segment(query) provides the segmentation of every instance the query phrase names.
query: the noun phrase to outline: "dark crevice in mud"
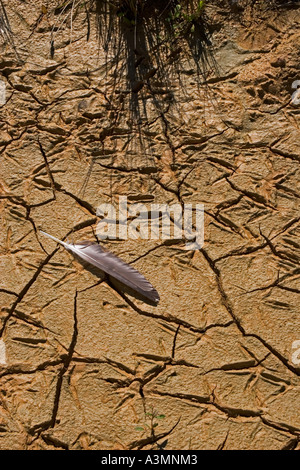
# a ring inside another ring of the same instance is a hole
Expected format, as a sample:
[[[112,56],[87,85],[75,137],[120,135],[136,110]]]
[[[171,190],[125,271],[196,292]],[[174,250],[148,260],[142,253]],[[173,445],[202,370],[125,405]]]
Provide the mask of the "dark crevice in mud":
[[[49,422],[49,427],[53,428],[56,422],[59,406],[62,387],[64,377],[69,368],[70,364],[72,360],[77,340],[78,335],[77,314],[77,298],[78,294],[77,289],[74,296],[73,317],[73,332],[68,352],[63,358],[62,356],[63,365],[59,371],[56,385],[56,389],[55,394],[51,420]]]
[[[250,410],[239,408],[234,408],[222,405],[219,404],[216,400],[212,391],[212,397],[206,397],[190,394],[183,393],[161,392],[157,390],[152,390],[152,394],[160,396],[165,396],[170,397],[181,400],[185,400],[192,403],[207,406],[211,406],[215,408],[225,414],[228,418],[249,417],[260,417],[262,412],[260,411]]]
[[[45,250],[39,239],[38,232],[35,221],[34,220],[31,216],[31,209],[43,206],[55,200],[54,197],[48,200],[44,201],[40,203],[32,204],[28,204],[23,198],[19,196],[9,195],[0,195],[0,199],[5,199],[9,201],[13,204],[19,205],[23,207],[25,207],[24,208],[26,212],[25,219],[29,221],[30,222],[32,226],[37,240],[41,248],[44,252],[44,253],[48,254]]]
[[[48,175],[53,193],[53,198],[56,199],[55,188],[55,181],[48,162],[47,157],[41,142],[42,141],[38,140],[39,147],[45,163],[45,167]]]
[[[255,204],[259,206],[264,206],[262,207],[270,209],[273,211],[278,211],[278,208],[275,207],[270,204],[265,198],[265,197],[260,194],[254,192],[249,190],[240,188],[231,180],[227,177],[225,177],[226,180],[232,188],[236,191],[241,193],[247,198],[254,202]]]
[[[198,333],[204,333],[212,328],[219,327],[223,327],[225,328],[233,322],[230,321],[225,324],[217,324],[219,323],[209,325],[201,328],[196,327],[180,318],[175,317],[172,315],[165,316],[161,314],[156,314],[156,313],[144,310],[136,305],[135,303],[128,298],[126,294],[117,289],[109,282],[108,283],[126,302],[133,310],[142,315],[156,319],[162,320],[168,323],[175,324],[173,325],[181,326],[193,332]]]
[[[271,240],[267,236],[263,234],[261,230],[260,231],[261,235],[264,239],[265,240],[267,245],[270,249],[273,255],[277,258],[289,261],[295,264],[299,264],[299,257],[298,255],[291,252],[290,252],[279,250],[275,247]],[[274,238],[273,236],[272,241]]]
[[[225,448],[226,443],[228,439],[230,432],[230,430],[228,430],[224,439],[218,446],[216,450],[224,450]]]
[[[238,196],[228,200],[224,201],[223,201],[216,206],[216,211],[215,215],[217,216],[219,215],[221,211],[226,210],[233,207],[237,206],[242,200],[244,196],[245,195],[238,195]]]
[[[95,161],[95,165],[96,164],[103,168],[116,171],[117,172],[122,172],[130,174],[138,173],[143,174],[147,174],[156,173],[159,171],[157,167],[152,166],[146,166],[134,167],[130,168],[123,166],[110,165]]]
[[[257,292],[269,290],[275,288],[281,289],[287,291],[287,292],[300,293],[300,289],[294,288],[280,284],[283,281],[289,277],[289,274],[283,275],[280,278],[279,272],[276,280],[265,286],[260,287],[249,290],[243,289],[244,291],[241,295],[246,295],[251,294],[255,292]],[[280,305],[279,301],[278,303],[278,307]],[[240,289],[242,289],[241,286]]]
[[[6,368],[3,372],[0,373],[0,377],[3,377],[9,375],[29,375],[34,374],[37,372],[47,370],[51,370],[55,371],[56,366],[60,365],[62,362],[61,358],[56,360],[52,360],[46,361],[42,363],[35,367],[31,368],[30,367],[26,368],[24,366],[20,366],[16,365],[8,366]]]
[[[21,131],[19,135],[15,137],[14,137],[6,143],[5,144],[1,144],[1,147],[0,154],[4,153],[10,145],[11,143],[16,142],[22,139],[22,137],[26,134],[27,130],[28,129],[23,129],[25,130]]]
[[[3,321],[3,324],[1,329],[0,330],[0,338],[1,338],[5,329],[7,323],[14,313],[19,303],[21,302],[28,291],[34,283],[43,269],[49,262],[58,250],[58,248],[56,248],[53,252],[46,257],[40,265],[35,272],[33,276],[30,280],[21,291],[18,295],[17,299],[16,300],[13,304],[8,314]]]
[[[96,215],[96,211],[92,205],[88,202],[82,199],[71,192],[63,188],[61,184],[57,183],[54,178],[53,173],[51,170],[49,162],[45,151],[39,138],[38,140],[39,148],[44,160],[44,165],[46,169],[50,182],[51,187],[53,192],[53,198],[50,199],[41,203],[32,205],[28,205],[24,200],[15,196],[10,197],[15,198],[19,201],[19,203],[28,209],[42,205],[56,200],[56,191],[60,192],[70,197],[76,201],[83,209],[87,210],[90,214],[94,216]],[[40,171],[43,166],[39,166],[34,172]]]
[[[286,291],[295,293],[300,294],[300,289],[288,287],[289,286],[285,286],[278,284],[279,285],[274,286],[278,288]]]
[[[152,390],[152,394],[159,396],[165,396],[189,402],[192,404],[197,404],[202,407],[208,408],[212,407],[222,413],[226,415],[227,419],[252,418],[259,418],[263,424],[269,427],[278,431],[283,431],[292,435],[298,436],[297,442],[299,438],[299,429],[296,429],[287,425],[281,425],[277,423],[272,422],[264,416],[264,410],[262,409],[255,410],[239,408],[235,408],[223,405],[217,402],[214,391],[212,391],[212,397],[201,397],[196,395],[192,395],[181,393],[174,393],[160,392],[156,390]]]
[[[218,262],[230,257],[235,256],[245,256],[256,252],[257,251],[262,250],[267,247],[269,247],[273,254],[278,258],[282,258],[293,262],[298,260],[298,257],[294,255],[277,250],[272,243],[273,239],[274,240],[284,233],[290,228],[299,223],[299,217],[298,217],[291,220],[276,234],[269,238],[265,236],[262,232],[260,228],[259,229],[260,234],[263,240],[266,240],[258,245],[254,246],[250,246],[246,248],[237,248],[226,254],[214,259],[214,263],[218,263]]]
[[[216,264],[209,256],[207,252],[202,248],[201,250],[210,267],[215,274],[218,287],[222,300],[222,302],[228,312],[234,321],[235,324],[244,337],[253,337],[259,340],[273,355],[277,357],[284,366],[296,375],[299,376],[300,372],[297,368],[290,364],[288,360],[278,351],[268,343],[268,342],[258,335],[250,332],[246,332],[239,319],[234,312],[231,306],[228,298],[223,287],[221,277],[221,273]]]
[[[222,227],[224,229],[234,233],[238,235],[243,239],[244,238],[242,229],[235,224],[227,218],[222,217],[222,215],[220,216],[219,214],[215,214],[207,210],[204,212],[213,219],[214,219],[218,226]]]
[[[77,223],[68,233],[66,236],[67,237],[74,233],[75,232],[77,232],[85,228],[94,226],[97,221],[97,220],[96,216],[95,218],[89,219],[82,222]]]
[[[154,369],[148,373],[142,378],[136,378],[135,380],[139,382],[140,382],[140,394],[145,398],[144,387],[148,384],[154,379],[158,377],[161,373],[165,371],[167,366],[171,364],[171,360],[167,360],[162,363],[157,365]]]
[[[57,332],[45,326],[42,321],[34,319],[33,317],[28,314],[23,313],[25,312],[20,311],[16,308],[13,313],[12,317],[28,325],[48,331],[51,333],[57,334],[55,333]]]
[[[33,208],[35,208],[43,206],[48,204],[54,201],[53,197],[47,200],[43,201],[39,203],[30,204],[26,201],[20,196],[11,194],[8,194],[4,195],[0,195],[0,200],[2,199],[6,199],[12,203],[17,205],[21,205],[23,207],[28,211],[29,211]]]
[[[63,442],[55,437],[51,436],[45,432],[41,434],[41,437],[46,444],[49,445],[50,445],[57,449],[69,450],[69,446],[68,444]]]
[[[132,376],[135,376],[136,371],[130,368],[126,365],[116,361],[110,358],[106,357],[102,359],[98,358],[90,357],[84,357],[79,355],[72,357],[72,362],[76,363],[97,364],[107,364],[111,366],[120,372],[128,374]]]
[[[9,295],[17,296],[18,298],[18,294],[14,292],[4,288],[0,288],[0,292],[5,293]]]
[[[136,258],[135,258],[128,263],[128,264],[132,264],[146,257],[147,256],[151,253],[156,251],[163,247],[167,247],[174,246],[178,245],[185,241],[184,239],[181,240],[177,239],[171,240],[173,239],[168,240],[162,241],[164,242],[160,244],[151,248],[147,251],[141,255]]]
[[[207,375],[215,371],[223,371],[237,373],[246,371],[249,372],[258,368],[262,365],[265,360],[272,354],[269,351],[260,361],[256,358],[254,358],[253,362],[244,363],[230,364],[226,364],[222,366],[212,368],[204,372],[203,371],[203,375]],[[248,349],[244,348],[250,355],[252,354]],[[266,376],[263,371],[261,374]],[[282,379],[278,379],[278,381],[280,380]]]
[[[179,324],[175,332],[174,337],[172,348],[172,352],[171,356],[173,360],[175,358],[176,342],[180,327],[180,326]]]
[[[96,211],[92,205],[91,204],[72,193],[63,188],[60,184],[56,183],[54,183],[55,190],[59,191],[75,200],[83,209],[87,210],[90,214],[94,216],[96,215]]]
[[[292,439],[279,450],[281,450],[285,451],[290,450],[296,450],[296,448],[299,442],[299,438],[294,438],[296,439]]]
[[[170,132],[168,120],[166,116],[170,109],[170,104],[165,111],[161,109],[161,105],[160,104],[156,99],[155,95],[152,90],[150,84],[148,87],[149,89],[158,112],[159,117],[160,119],[164,137],[165,137],[166,143],[170,150],[172,155],[172,163],[174,164],[176,160],[176,150],[174,145],[172,142],[172,136],[171,138],[172,133]]]
[[[291,160],[299,162],[300,160],[300,159],[299,155],[295,154],[290,154],[286,152],[282,151],[278,149],[273,148],[275,147],[270,147],[270,151],[275,154]]]
[[[267,245],[267,243],[263,243],[260,245],[254,246],[250,246],[246,248],[242,248],[236,249],[230,252],[219,257],[214,259],[214,263],[217,263],[228,258],[237,256],[237,257],[250,255],[256,252],[264,249]]]
[[[282,431],[290,433],[290,434],[298,436],[298,441],[300,438],[300,429],[298,428],[296,428],[285,423],[277,423],[262,415],[261,414],[260,418],[263,423],[267,426],[277,430],[280,431]]]

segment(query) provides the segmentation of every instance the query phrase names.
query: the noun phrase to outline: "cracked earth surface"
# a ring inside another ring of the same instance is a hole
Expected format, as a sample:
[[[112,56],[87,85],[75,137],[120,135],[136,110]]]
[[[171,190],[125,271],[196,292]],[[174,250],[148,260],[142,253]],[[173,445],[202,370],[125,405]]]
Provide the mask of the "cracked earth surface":
[[[74,22],[71,38],[69,24],[57,34],[55,54],[51,59],[49,39],[54,20],[46,2],[21,2],[14,0],[5,4],[12,31],[18,31],[11,43],[1,44],[0,79],[6,83],[7,102],[0,108],[1,237],[0,242],[0,449],[151,449],[164,444],[166,449],[295,449],[299,448],[300,361],[293,347],[300,338],[299,311],[299,108],[291,102],[293,82],[299,78],[299,9],[283,9],[258,18],[237,19],[223,2],[207,10],[210,20],[216,25],[204,84],[193,62],[183,54],[170,72],[167,84],[150,75],[145,86],[131,93],[121,66],[103,52],[93,27],[93,14],[89,42],[80,15]],[[95,240],[98,204],[105,202],[117,204],[120,195],[132,202],[205,204],[205,244],[200,251],[187,251],[182,240],[120,240],[103,242],[110,250],[141,271],[158,290],[161,300],[156,308],[123,291],[111,281],[85,269],[69,253],[38,233],[40,229],[62,239]],[[154,429],[150,413],[159,415]]]

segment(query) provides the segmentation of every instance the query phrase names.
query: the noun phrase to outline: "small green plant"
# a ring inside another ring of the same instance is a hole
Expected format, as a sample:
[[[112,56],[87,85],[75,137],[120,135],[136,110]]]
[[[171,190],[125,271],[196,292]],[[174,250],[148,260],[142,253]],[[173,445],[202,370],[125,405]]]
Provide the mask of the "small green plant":
[[[205,0],[199,0],[198,2],[188,3],[190,2],[177,3],[170,11],[166,19],[166,20],[170,25],[174,32],[175,37],[181,36],[189,32],[193,33],[195,30],[195,25],[200,19],[204,11],[205,4]]]
[[[165,414],[161,414],[157,413],[152,407],[152,412],[145,412],[145,417],[143,425],[136,426],[135,429],[136,431],[140,431],[144,434],[145,433],[149,433],[151,438],[155,437],[155,428],[159,425],[159,421],[165,419]]]
[[[152,449],[156,448],[159,450],[164,450],[168,444],[168,440],[167,436],[171,434],[180,422],[180,417],[177,421],[169,430],[157,433],[156,434],[156,430],[159,426],[159,422],[165,419],[165,415],[159,413],[151,407],[151,411],[144,414],[144,420],[143,424],[136,426],[134,430],[141,432],[141,440],[134,444],[153,444]]]

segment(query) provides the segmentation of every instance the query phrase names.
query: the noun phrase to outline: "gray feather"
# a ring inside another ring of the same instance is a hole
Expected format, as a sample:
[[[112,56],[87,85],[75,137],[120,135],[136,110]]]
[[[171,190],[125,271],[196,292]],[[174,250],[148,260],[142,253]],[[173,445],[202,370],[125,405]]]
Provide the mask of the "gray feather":
[[[158,303],[160,298],[158,292],[142,274],[119,258],[96,243],[88,242],[81,242],[74,244],[64,242],[42,231],[40,232],[64,246],[67,250],[78,256],[82,260],[96,267],[111,276],[155,303]]]

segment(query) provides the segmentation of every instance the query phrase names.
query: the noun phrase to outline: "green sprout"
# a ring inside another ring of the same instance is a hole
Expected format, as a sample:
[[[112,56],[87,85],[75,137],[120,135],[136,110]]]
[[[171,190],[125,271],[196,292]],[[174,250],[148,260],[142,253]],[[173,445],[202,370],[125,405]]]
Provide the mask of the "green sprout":
[[[151,437],[154,437],[154,430],[159,424],[160,423],[156,421],[164,420],[165,416],[164,414],[159,414],[154,410],[152,408],[152,412],[145,412],[145,418],[143,426],[139,425],[134,428],[136,429],[134,430],[143,432],[143,433],[148,431],[150,433]]]

